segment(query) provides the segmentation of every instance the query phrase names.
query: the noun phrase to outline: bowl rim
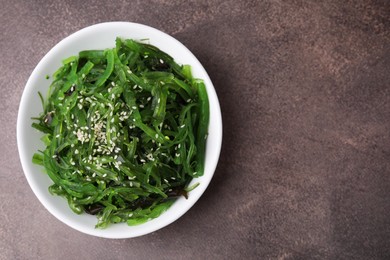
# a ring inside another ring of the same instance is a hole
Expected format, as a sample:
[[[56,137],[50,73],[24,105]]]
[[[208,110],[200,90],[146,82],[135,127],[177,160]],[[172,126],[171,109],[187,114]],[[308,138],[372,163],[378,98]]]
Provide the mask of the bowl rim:
[[[222,145],[222,118],[220,106],[215,89],[206,71],[202,65],[192,52],[178,40],[168,34],[150,26],[138,23],[128,22],[104,22],[85,27],[67,36],[50,49],[38,63],[31,74],[26,84],[20,101],[16,127],[18,151],[24,174],[33,192],[44,207],[54,216],[59,220],[69,226],[83,233],[98,237],[119,239],[124,238],[138,237],[158,230],[169,225],[178,219],[188,211],[204,193],[210,182],[215,172],[218,163]],[[135,233],[127,232],[112,234],[108,231],[110,227],[104,230],[107,232],[94,232],[99,229],[90,230],[85,228],[82,224],[71,221],[64,216],[64,214],[52,207],[45,197],[52,196],[47,190],[43,191],[37,187],[34,179],[32,175],[32,170],[28,162],[31,158],[24,146],[25,140],[24,129],[27,125],[31,128],[31,121],[26,122],[26,116],[22,115],[27,108],[27,101],[31,98],[30,95],[35,88],[34,81],[36,76],[55,54],[70,42],[78,40],[76,38],[86,33],[92,33],[103,28],[112,27],[113,29],[121,27],[140,28],[155,33],[172,41],[185,50],[186,54],[191,56],[195,64],[189,64],[192,66],[196,66],[201,70],[204,75],[202,78],[205,82],[210,104],[210,121],[211,119],[211,106],[210,97],[212,98],[215,117],[217,129],[215,130],[217,134],[214,137],[213,146],[217,146],[213,158],[216,158],[211,163],[209,176],[203,180],[204,184],[190,204],[183,210],[165,221],[161,221],[164,214],[157,218],[139,226],[146,226],[143,231]],[[157,219],[161,220],[153,227],[147,227],[147,224]]]

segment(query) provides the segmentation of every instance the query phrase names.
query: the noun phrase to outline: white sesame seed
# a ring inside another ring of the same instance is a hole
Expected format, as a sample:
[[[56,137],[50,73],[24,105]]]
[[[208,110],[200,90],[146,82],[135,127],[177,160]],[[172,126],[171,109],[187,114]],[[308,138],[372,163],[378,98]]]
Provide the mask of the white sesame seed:
[[[184,124],[180,126],[180,128],[184,128],[185,126],[185,124]]]
[[[111,95],[112,99],[115,99],[115,94],[113,94]]]
[[[128,74],[132,74],[132,71],[131,70],[127,70]]]
[[[116,118],[112,118],[111,121],[111,123],[114,123],[115,119]]]
[[[79,150],[77,148],[75,151],[75,154],[79,154]]]
[[[140,104],[139,106],[140,108],[144,108],[144,105]]]
[[[53,155],[52,158],[57,158],[57,155]]]
[[[110,83],[112,84],[110,85],[115,86],[115,83],[113,82]]]
[[[164,62],[162,59],[158,60],[161,61],[159,62],[163,64]]]
[[[87,76],[84,74],[82,74],[82,78],[85,78]]]
[[[191,99],[187,99],[186,103],[187,101],[187,103],[191,101]]]
[[[59,138],[60,137],[59,133],[57,136],[56,134],[56,138]]]
[[[92,177],[96,177],[96,173],[93,173]]]
[[[83,107],[81,104],[78,104],[78,108],[81,110]]]
[[[65,98],[63,97],[58,97],[58,100],[63,100]]]
[[[158,138],[158,134],[157,135],[156,133],[155,138]]]
[[[160,99],[159,97],[157,104],[158,103],[159,104],[161,100]]]
[[[137,85],[134,85],[133,89],[136,89],[137,87]]]
[[[175,156],[178,157],[180,156],[180,153],[176,153]]]
[[[145,163],[146,161],[144,159],[140,159],[140,162]]]
[[[132,106],[132,109],[137,109],[137,107],[136,106]]]
[[[167,179],[163,179],[164,181],[164,182],[168,183],[169,181]]]
[[[74,146],[74,144],[71,144],[72,149]]]
[[[127,216],[130,217],[134,216],[133,215],[133,213],[131,213]]]
[[[88,166],[85,168],[88,170],[92,169]]]
[[[102,175],[102,177],[106,177],[108,175],[106,173]]]
[[[151,97],[149,97],[148,96],[147,101],[150,101],[151,99]]]
[[[181,146],[181,144],[180,144],[176,147],[180,148]]]

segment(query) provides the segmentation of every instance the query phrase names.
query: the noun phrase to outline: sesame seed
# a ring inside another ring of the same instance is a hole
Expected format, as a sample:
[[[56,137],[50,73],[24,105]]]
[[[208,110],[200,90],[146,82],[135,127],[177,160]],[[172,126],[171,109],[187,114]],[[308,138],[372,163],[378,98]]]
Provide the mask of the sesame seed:
[[[75,151],[75,154],[79,154],[79,150],[77,148]]]
[[[176,147],[180,148],[181,146],[181,144],[180,144]]]
[[[81,110],[83,107],[81,104],[78,104],[78,108]]]
[[[160,63],[164,63],[164,62],[161,58],[160,61],[159,59]]]
[[[63,97],[58,97],[58,100],[63,100],[65,98]]]
[[[56,134],[56,138],[59,138],[60,137],[59,133],[57,136]]]
[[[85,168],[88,170],[92,169],[88,166]]]
[[[142,105],[139,105],[140,108],[144,108],[144,105],[140,104]]]
[[[115,119],[116,118],[112,118],[111,121],[111,123],[114,123]]]
[[[132,106],[132,109],[137,109],[137,107],[136,106]]]
[[[157,135],[156,133],[155,138],[158,138],[158,134]]]
[[[105,175],[104,173],[102,177],[106,177],[107,176],[106,172]]]
[[[93,173],[92,177],[96,177],[96,173]]]
[[[145,163],[146,161],[144,159],[140,159],[140,162]]]
[[[147,101],[150,101],[151,99],[151,97],[149,97],[148,96]]]
[[[185,124],[184,124],[180,126],[180,128],[184,128],[185,126]]]
[[[87,76],[84,74],[82,74],[82,78],[85,78]]]
[[[113,94],[111,95],[112,99],[115,99],[115,94]]]
[[[175,156],[178,157],[180,156],[180,153],[176,153]]]
[[[191,100],[192,99],[187,99],[187,101],[185,102],[190,102]]]
[[[52,158],[57,158],[57,155],[53,155]]]
[[[133,89],[136,89],[137,87],[137,85],[134,85]]]
[[[172,181],[173,180],[177,179],[175,177],[171,177]]]
[[[167,179],[163,179],[164,181],[164,182],[168,183],[169,181]]]
[[[128,74],[132,74],[132,71],[131,70],[127,70]]]
[[[131,213],[127,216],[130,217],[134,216],[133,215],[133,213]]]
[[[115,86],[115,83],[113,82],[110,83],[112,84],[110,85]]]
[[[71,114],[71,119],[74,119],[74,114]]]
[[[158,103],[159,104],[161,100],[160,99],[159,97],[157,104]]]
[[[72,149],[74,146],[74,144],[71,144]]]

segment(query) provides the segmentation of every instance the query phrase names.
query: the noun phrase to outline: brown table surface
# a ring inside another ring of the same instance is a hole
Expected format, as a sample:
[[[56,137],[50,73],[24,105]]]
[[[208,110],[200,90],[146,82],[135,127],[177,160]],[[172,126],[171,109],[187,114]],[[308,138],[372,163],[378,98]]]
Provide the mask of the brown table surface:
[[[193,2],[160,0],[127,2],[123,1],[12,1],[0,0],[0,259],[306,259],[390,259],[390,2],[369,0],[355,1],[280,1],[257,1],[218,0]],[[68,227],[50,214],[35,197],[24,176],[18,156],[15,131],[19,101],[27,79],[39,60],[60,40],[83,27],[105,21],[133,21],[153,26],[172,35],[186,45],[202,62],[214,83],[221,104],[224,128],[224,139],[220,161],[211,184],[199,202],[179,220],[163,229],[142,237],[123,240],[109,240],[85,235]]]

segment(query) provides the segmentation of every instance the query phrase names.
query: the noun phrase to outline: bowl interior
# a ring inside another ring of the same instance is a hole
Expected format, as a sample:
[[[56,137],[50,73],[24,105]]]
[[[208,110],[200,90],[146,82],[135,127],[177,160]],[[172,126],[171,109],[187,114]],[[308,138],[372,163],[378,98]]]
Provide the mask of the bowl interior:
[[[17,125],[17,142],[22,166],[27,179],[33,191],[41,202],[53,215],[66,224],[75,229],[88,234],[108,238],[126,238],[140,236],[157,230],[173,222],[185,213],[196,202],[206,189],[214,173],[219,157],[222,139],[222,124],[220,108],[216,93],[211,81],[204,68],[196,58],[187,48],[174,38],[154,28],[139,24],[124,22],[110,22],[91,26],[83,29],[69,36],[60,42],[47,53],[34,70],[29,79],[24,90],[20,104]],[[38,92],[46,93],[51,81],[46,79],[46,75],[52,75],[61,65],[63,59],[73,55],[77,55],[79,51],[91,49],[102,49],[114,47],[116,37],[136,39],[149,39],[149,43],[168,53],[180,64],[191,64],[194,77],[203,79],[209,95],[210,111],[210,117],[209,134],[206,147],[206,158],[204,175],[192,181],[199,182],[199,186],[190,193],[188,200],[180,198],[174,203],[170,209],[159,217],[141,225],[131,227],[124,223],[112,225],[103,230],[95,229],[96,217],[87,214],[77,215],[72,212],[62,197],[49,195],[48,188],[52,183],[47,175],[42,172],[42,167],[32,164],[32,156],[39,149],[45,149],[39,138],[43,135],[31,127],[31,117],[37,116],[42,110]]]

